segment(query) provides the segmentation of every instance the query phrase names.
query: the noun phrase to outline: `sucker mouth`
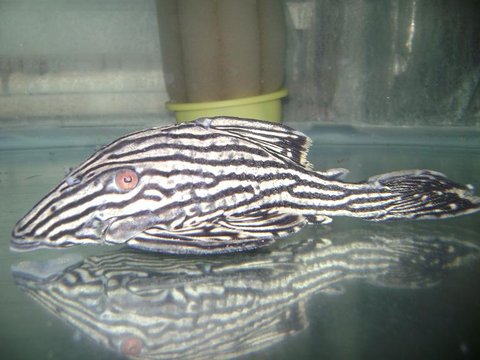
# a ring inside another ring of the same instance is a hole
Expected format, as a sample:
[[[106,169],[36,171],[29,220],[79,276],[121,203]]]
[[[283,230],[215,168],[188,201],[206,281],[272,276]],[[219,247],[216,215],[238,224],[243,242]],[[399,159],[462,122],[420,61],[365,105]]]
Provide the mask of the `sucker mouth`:
[[[25,238],[15,238],[11,240],[10,246],[10,250],[14,252],[25,252],[43,249],[54,249],[59,250],[72,247],[80,244],[73,242],[64,242],[60,245],[54,243],[50,244],[45,241],[29,240],[25,240]],[[20,239],[23,242],[19,242]]]
[[[32,248],[38,247],[40,242],[32,237],[28,236],[26,231],[20,231],[19,227],[20,222],[17,222],[11,233],[10,249],[16,251],[26,251]]]
[[[35,241],[27,240],[23,237],[16,237],[14,236],[11,241],[10,246],[10,250],[16,252],[24,252],[33,250],[38,249],[42,247],[40,242],[39,241]]]
[[[10,250],[16,252],[25,252],[40,249],[53,249],[51,248],[60,249],[70,247],[75,245],[90,244],[101,244],[106,242],[104,240],[107,235],[108,230],[112,223],[116,221],[117,217],[112,217],[104,220],[97,217],[93,217],[80,229],[73,234],[70,234],[71,239],[62,239],[62,241],[49,241],[49,236],[31,236],[28,231],[19,231],[18,223],[11,233]]]
[[[22,221],[20,221],[16,223],[11,233],[11,237],[14,239],[18,240],[19,239],[25,239],[26,232],[24,231],[19,230],[21,226],[20,226]]]

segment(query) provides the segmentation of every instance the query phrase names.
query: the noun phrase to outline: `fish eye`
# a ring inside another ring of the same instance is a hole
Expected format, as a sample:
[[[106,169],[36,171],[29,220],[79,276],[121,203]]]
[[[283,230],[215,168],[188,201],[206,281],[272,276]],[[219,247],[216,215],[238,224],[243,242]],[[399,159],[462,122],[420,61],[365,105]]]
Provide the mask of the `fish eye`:
[[[117,171],[117,172],[115,176],[115,183],[118,188],[123,191],[129,191],[133,189],[137,186],[139,179],[139,177],[137,173],[133,170],[129,169],[124,169]]]
[[[136,337],[127,337],[121,341],[121,349],[122,354],[129,356],[136,356],[140,355],[141,352],[143,347],[143,343],[142,340]]]

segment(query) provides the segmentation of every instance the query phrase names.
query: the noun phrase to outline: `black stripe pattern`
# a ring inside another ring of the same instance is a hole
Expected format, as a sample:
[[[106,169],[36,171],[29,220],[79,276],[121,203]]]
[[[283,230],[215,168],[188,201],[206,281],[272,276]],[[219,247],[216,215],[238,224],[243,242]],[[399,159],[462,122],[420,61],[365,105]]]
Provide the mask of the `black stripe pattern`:
[[[339,180],[347,171],[343,169],[334,169],[323,172],[314,171],[307,158],[310,141],[304,134],[285,126],[245,119],[218,117],[200,119],[192,123],[140,131],[123,137],[104,147],[67,175],[65,179],[39,202],[14,228],[12,246],[13,250],[26,250],[39,247],[63,247],[78,244],[124,244],[146,250],[171,253],[215,253],[247,250],[268,244],[275,238],[291,234],[311,222],[328,223],[331,216],[351,216],[371,220],[385,220],[397,218],[440,218],[478,211],[480,200],[472,194],[471,188],[454,183],[439,173],[426,170],[403,171],[374,177],[363,183],[347,183]]]

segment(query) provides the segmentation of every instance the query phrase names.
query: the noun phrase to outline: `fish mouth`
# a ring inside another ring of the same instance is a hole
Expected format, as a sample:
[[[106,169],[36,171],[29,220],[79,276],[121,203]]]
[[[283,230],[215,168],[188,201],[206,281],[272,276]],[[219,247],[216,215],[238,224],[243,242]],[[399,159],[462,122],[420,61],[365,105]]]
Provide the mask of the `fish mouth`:
[[[38,249],[42,246],[40,241],[27,239],[23,237],[17,237],[13,236],[13,237],[10,244],[10,249],[11,251],[20,252],[24,252]]]
[[[40,240],[33,237],[28,236],[25,232],[20,230],[21,226],[21,220],[15,226],[11,234],[12,239],[10,245],[10,250],[20,252],[34,250],[40,246],[41,242]]]
[[[22,237],[17,238],[13,237],[10,243],[10,250],[14,252],[27,252],[42,249],[62,249],[70,247],[77,245],[76,243],[72,242],[63,242],[60,246],[54,243],[50,244],[44,240],[39,240],[28,238],[20,238]]]
[[[11,233],[10,250],[16,252],[26,252],[41,249],[60,249],[70,247],[77,245],[90,244],[100,244],[105,243],[104,239],[105,235],[113,222],[117,219],[116,217],[108,218],[104,220],[95,216],[90,219],[79,229],[74,232],[66,234],[59,239],[54,239],[48,234],[42,235],[33,233],[28,229],[23,229],[21,221],[17,223]]]
[[[72,242],[62,242],[61,246],[60,246],[54,242],[49,243],[48,239],[40,236],[33,236],[17,231],[17,226],[12,232],[10,244],[10,250],[14,252],[26,252],[40,249],[49,248],[61,248],[70,247],[76,244]]]

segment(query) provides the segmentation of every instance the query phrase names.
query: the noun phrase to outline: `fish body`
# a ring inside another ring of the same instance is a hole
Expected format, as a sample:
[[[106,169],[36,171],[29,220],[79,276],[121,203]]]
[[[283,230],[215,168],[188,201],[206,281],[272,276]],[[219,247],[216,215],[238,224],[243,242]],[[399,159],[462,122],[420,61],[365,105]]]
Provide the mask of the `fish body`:
[[[63,247],[79,244],[124,244],[136,248],[167,253],[221,253],[248,250],[269,244],[276,238],[296,232],[308,223],[329,223],[332,216],[348,216],[377,221],[393,219],[444,218],[480,210],[480,199],[472,194],[471,187],[455,183],[440,173],[427,170],[409,170],[380,175],[359,183],[348,183],[341,180],[348,171],[344,169],[314,171],[307,159],[310,139],[302,133],[286,126],[247,119],[217,117],[200,119],[191,123],[143,130],[123,137],[102,148],[71,172],[26,215],[17,223],[13,231],[12,250],[27,250],[42,247]]]

